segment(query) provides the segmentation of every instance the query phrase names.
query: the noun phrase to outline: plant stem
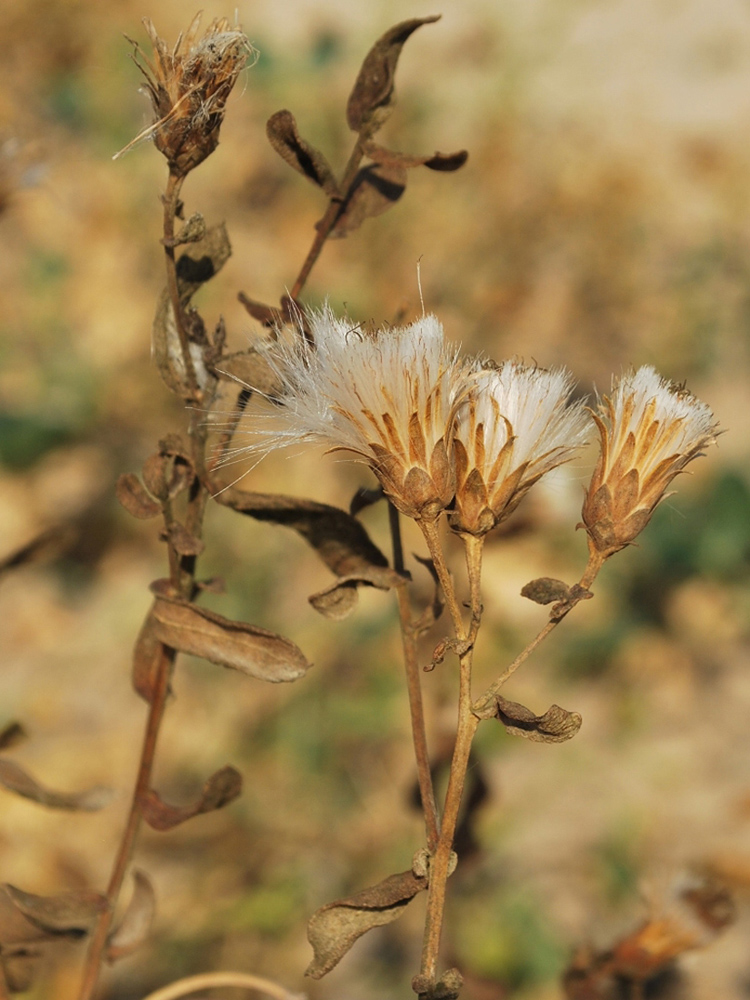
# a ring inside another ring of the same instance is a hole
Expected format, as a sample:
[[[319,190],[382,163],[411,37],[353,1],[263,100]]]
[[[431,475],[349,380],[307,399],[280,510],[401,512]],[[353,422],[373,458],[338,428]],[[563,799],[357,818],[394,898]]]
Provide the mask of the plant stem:
[[[177,280],[175,251],[173,247],[175,219],[180,190],[184,181],[184,176],[170,171],[163,200],[163,242],[166,263],[167,285],[174,316],[175,325],[179,339],[187,384],[191,401],[200,402],[201,396],[191,355]]]
[[[362,141],[361,136],[355,145],[345,169],[343,178],[340,185],[341,194],[332,198],[323,217],[317,225],[316,234],[310,249],[290,293],[290,299],[296,300],[303,288],[321,252],[324,245],[332,230],[341,209],[342,204],[346,201],[351,186],[356,177],[363,156]]]
[[[397,588],[397,598],[408,692],[412,733],[421,803],[425,822],[427,846],[430,853],[434,852],[438,843],[440,828],[432,778],[426,734],[421,683],[421,672],[417,656],[417,650],[413,627],[411,606],[407,586],[406,582]],[[398,510],[389,502],[388,507],[393,549],[394,569],[401,574],[405,571]]]
[[[128,819],[115,859],[106,895],[110,906],[99,918],[92,936],[87,955],[79,1000],[90,1000],[94,993],[114,911],[130,859],[142,817],[142,802],[150,786],[152,770],[158,736],[169,690],[169,683],[176,652],[166,647],[162,647],[160,662],[155,673],[156,678],[141,751],[139,766]]]
[[[273,981],[249,973],[217,972],[190,976],[170,984],[148,995],[144,1000],[174,1000],[195,992],[213,988],[242,988],[264,993],[276,1000],[304,1000],[301,995],[292,993]]]
[[[468,636],[464,625],[460,607],[456,597],[451,575],[446,563],[440,540],[437,520],[419,520],[419,525],[423,533],[429,549],[431,558],[441,585],[453,624],[456,638],[460,642],[465,641]]]

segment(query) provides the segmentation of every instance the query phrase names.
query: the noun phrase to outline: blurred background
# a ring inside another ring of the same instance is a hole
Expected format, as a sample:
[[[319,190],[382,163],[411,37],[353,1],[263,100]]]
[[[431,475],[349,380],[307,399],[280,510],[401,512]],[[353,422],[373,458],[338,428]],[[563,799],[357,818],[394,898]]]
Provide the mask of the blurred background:
[[[602,572],[594,600],[579,607],[505,690],[541,714],[553,701],[584,715],[581,734],[563,746],[522,742],[487,722],[479,731],[463,863],[451,881],[445,954],[467,974],[466,1000],[560,998],[559,978],[577,945],[604,947],[661,907],[676,880],[694,867],[720,874],[738,898],[739,922],[708,948],[685,959],[687,997],[750,997],[750,879],[749,626],[750,8],[739,0],[445,0],[442,5],[285,0],[238,6],[238,18],[260,55],[231,96],[218,150],[184,185],[186,211],[227,223],[235,254],[195,301],[210,326],[223,314],[235,350],[260,331],[236,299],[238,290],[272,305],[293,282],[325,206],[320,194],[274,154],[263,133],[267,117],[285,106],[338,171],[352,148],[343,108],[362,59],[373,41],[399,19],[443,12],[406,43],[397,74],[398,105],[380,140],[407,153],[470,151],[469,163],[455,175],[411,170],[406,195],[388,214],[326,248],[303,297],[378,322],[419,315],[418,260],[426,306],[465,349],[570,367],[583,395],[609,388],[611,375],[648,362],[707,401],[727,433],[677,484],[635,547],[618,555]],[[149,47],[140,19],[148,15],[170,45],[195,12],[178,0],[6,0],[0,30],[0,558],[52,527],[67,526],[60,545],[1,580],[0,724],[18,718],[31,736],[12,757],[56,789],[109,783],[119,796],[100,814],[54,812],[0,790],[0,879],[37,893],[104,887],[127,809],[146,712],[129,679],[131,646],[150,603],[149,582],[167,573],[156,521],[134,521],[114,500],[114,482],[121,472],[137,471],[164,432],[184,430],[188,418],[150,362],[150,328],[163,277],[159,233],[165,161],[147,142],[113,163],[111,157],[151,120],[124,33]],[[305,919],[319,906],[405,869],[422,843],[393,595],[362,591],[357,612],[340,624],[320,619],[306,599],[333,579],[299,537],[216,508],[209,511],[202,575],[222,575],[228,592],[206,599],[216,610],[289,635],[316,666],[296,685],[269,686],[200,661],[181,659],[157,757],[156,784],[169,801],[190,802],[210,773],[231,762],[245,775],[244,795],[222,812],[196,818],[170,834],[144,831],[135,859],[155,883],[159,906],[151,944],[105,973],[103,997],[132,1000],[182,974],[233,967],[266,975],[317,1000],[406,996],[418,962],[424,901],[417,898],[399,922],[370,934],[320,984],[306,981]],[[477,656],[478,687],[489,682],[542,625],[547,612],[519,597],[521,585],[540,574],[577,580],[585,561],[585,538],[574,530],[594,450],[529,496],[485,558],[486,619]],[[333,457],[280,455],[261,463],[243,483],[345,506],[366,473]],[[448,661],[425,679],[431,742],[439,758],[452,737],[455,664]],[[75,996],[82,946],[61,945],[31,998]],[[374,539],[387,551],[384,511],[376,506],[362,516]],[[235,11],[204,0],[205,22]],[[427,598],[427,575],[412,561],[416,581]]]

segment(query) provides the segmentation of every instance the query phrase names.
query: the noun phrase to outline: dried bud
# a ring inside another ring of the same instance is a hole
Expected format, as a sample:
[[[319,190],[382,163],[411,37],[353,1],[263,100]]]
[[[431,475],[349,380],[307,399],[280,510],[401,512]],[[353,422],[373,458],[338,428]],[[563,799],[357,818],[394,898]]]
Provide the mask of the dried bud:
[[[563,370],[549,371],[508,361],[496,368],[489,368],[475,373],[472,391],[460,407],[454,443],[457,489],[454,509],[450,515],[451,526],[458,532],[481,536],[510,515],[531,487],[546,473],[569,459],[585,441],[587,420],[581,404],[565,405],[571,389],[571,377]]]
[[[611,398],[603,397],[597,412],[593,414],[601,439],[601,453],[585,498],[582,513],[590,548],[606,558],[631,543],[648,522],[672,480],[717,437],[717,427],[710,409],[686,390],[665,380],[649,365],[620,379],[613,387]]]
[[[173,172],[182,177],[203,161],[217,146],[227,98],[253,49],[246,36],[238,27],[232,27],[225,18],[214,20],[199,40],[198,35],[201,13],[193,19],[185,35],[181,34],[171,52],[158,34],[149,18],[143,20],[153,46],[153,61],[149,60],[135,41],[133,58],[146,80],[146,91],[151,99],[155,121],[120,152],[118,156],[143,139],[152,138],[160,152],[166,157]]]

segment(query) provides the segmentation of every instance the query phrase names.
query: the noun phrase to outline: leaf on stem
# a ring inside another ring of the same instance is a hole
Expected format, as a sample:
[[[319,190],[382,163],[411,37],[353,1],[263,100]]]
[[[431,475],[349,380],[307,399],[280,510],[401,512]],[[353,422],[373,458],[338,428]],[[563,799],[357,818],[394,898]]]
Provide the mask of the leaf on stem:
[[[582,716],[575,712],[570,712],[556,705],[552,705],[543,715],[538,716],[521,704],[510,701],[495,693],[493,704],[477,713],[480,718],[497,718],[505,727],[509,734],[523,737],[536,742],[557,743],[569,740],[579,731],[582,723]]]
[[[367,585],[386,590],[399,585],[404,580],[399,574],[387,567],[375,567],[371,571],[363,570],[358,573],[342,577],[329,587],[307,598],[313,608],[325,617],[337,621],[343,620],[350,614],[358,602],[358,587]]]
[[[207,232],[207,228],[203,216],[199,213],[194,213],[185,223],[178,234],[171,240],[162,239],[162,243],[166,246],[171,247],[197,242],[205,238]]]
[[[114,796],[113,790],[104,786],[95,786],[79,793],[67,793],[54,791],[42,785],[17,763],[0,757],[0,785],[11,792],[50,808],[74,811],[98,811],[108,804]]]
[[[450,154],[443,154],[439,152],[428,155],[412,155],[390,150],[374,142],[370,141],[364,144],[363,148],[366,155],[375,162],[384,166],[410,168],[425,166],[430,169],[441,172],[451,172],[457,170],[465,164],[468,158],[468,151],[463,150]]]
[[[428,878],[417,876],[410,870],[389,877],[377,884],[351,897],[335,901],[317,910],[308,922],[308,939],[314,950],[314,957],[305,974],[315,979],[320,979],[335,967],[356,941],[360,937],[370,929],[387,924],[398,918],[408,903],[421,891],[427,888]]]
[[[407,181],[407,170],[399,165],[388,165],[372,164],[359,170],[342,204],[330,234],[334,238],[342,238],[358,228],[367,219],[382,214],[395,204],[403,194]]]
[[[205,546],[202,540],[192,535],[181,523],[173,522],[166,531],[166,535],[174,550],[181,556],[199,556],[203,551]]]
[[[421,26],[439,20],[439,16],[411,19],[397,24],[378,39],[365,58],[348,100],[346,112],[347,122],[352,131],[372,135],[381,127],[391,113],[394,102],[394,82],[395,72],[402,47],[411,34]]]
[[[198,815],[220,809],[229,804],[242,793],[242,778],[238,771],[229,765],[214,773],[206,782],[199,799],[189,806],[175,806],[164,802],[155,790],[149,789],[142,803],[142,812],[145,820],[154,830],[167,831]]]
[[[149,935],[156,910],[156,899],[154,889],[150,879],[142,870],[134,869],[132,873],[133,879],[133,890],[131,898],[119,924],[108,938],[105,956],[107,962],[111,964],[118,960],[131,954],[144,944]]]
[[[134,689],[148,704],[152,703],[156,686],[161,668],[165,668],[165,658],[174,659],[174,651],[166,647],[157,637],[157,628],[152,609],[143,623],[135,644],[133,654],[132,679]]]
[[[541,605],[545,605],[555,602],[567,600],[570,595],[570,587],[563,581],[548,577],[533,579],[522,588],[521,595],[530,600]]]
[[[282,158],[296,170],[322,189],[330,197],[338,196],[338,186],[332,170],[322,152],[301,138],[294,115],[289,110],[281,110],[270,117],[266,126],[267,136],[271,145]]]
[[[252,348],[247,350],[224,356],[221,360],[221,369],[216,369],[216,374],[228,381],[237,383],[244,388],[259,392],[265,397],[273,397],[277,395],[280,387],[279,375],[273,370],[265,356]]]
[[[116,486],[116,496],[121,505],[133,516],[140,519],[146,519],[154,517],[161,513],[161,504],[150,496],[140,479],[133,473],[126,473],[119,476]]]
[[[79,891],[69,892],[53,896],[42,896],[25,892],[12,885],[5,883],[2,888],[14,907],[29,921],[46,934],[78,938],[84,936],[91,928],[99,916],[108,909],[109,903],[105,896],[93,892]]]
[[[152,646],[155,639],[169,648],[204,658],[219,665],[238,670],[252,677],[273,682],[293,681],[302,676],[311,665],[293,642],[265,629],[243,622],[229,620],[219,614],[196,606],[173,594],[168,580],[155,581],[151,588],[156,595],[145,640],[146,646]]]
[[[159,451],[148,457],[143,464],[142,471],[143,482],[149,493],[160,501],[171,500],[190,485],[195,475],[194,468],[183,443],[178,435],[170,435],[159,442]]]

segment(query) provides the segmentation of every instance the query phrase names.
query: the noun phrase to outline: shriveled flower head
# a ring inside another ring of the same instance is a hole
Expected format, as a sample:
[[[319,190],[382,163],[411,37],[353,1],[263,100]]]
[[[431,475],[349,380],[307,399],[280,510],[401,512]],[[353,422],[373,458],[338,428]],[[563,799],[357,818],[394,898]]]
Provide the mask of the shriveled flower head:
[[[466,367],[445,344],[442,326],[434,316],[426,316],[404,328],[385,328],[367,333],[326,310],[308,317],[310,339],[299,337],[291,344],[279,341],[270,349],[268,358],[280,381],[279,404],[266,429],[261,425],[256,432],[267,448],[307,441],[323,443],[330,449],[351,452],[371,467],[393,504],[408,517],[434,519],[454,498],[455,480],[449,450],[457,406],[466,383],[461,376]]]
[[[611,397],[603,397],[594,416],[601,439],[601,453],[585,498],[582,515],[591,548],[606,557],[630,544],[646,525],[671,482],[693,459],[701,455],[705,447],[716,440],[717,427],[710,409],[685,389],[665,380],[650,366],[645,366],[614,383]]]
[[[582,403],[566,404],[573,384],[571,377],[565,370],[547,370],[507,361],[499,366],[482,370],[474,374],[472,390],[460,407],[454,441],[457,488],[454,508],[450,515],[451,526],[457,531],[481,536],[510,515],[530,488],[546,473],[568,460],[585,441],[588,419]]]
[[[199,39],[200,12],[171,50],[158,35],[150,19],[144,18],[144,24],[153,46],[153,61],[148,58],[135,41],[133,58],[146,80],[146,91],[151,99],[155,121],[120,152],[125,151],[144,138],[152,138],[174,172],[184,176],[207,157],[217,146],[227,98],[253,49],[244,33],[224,18],[214,20]]]

